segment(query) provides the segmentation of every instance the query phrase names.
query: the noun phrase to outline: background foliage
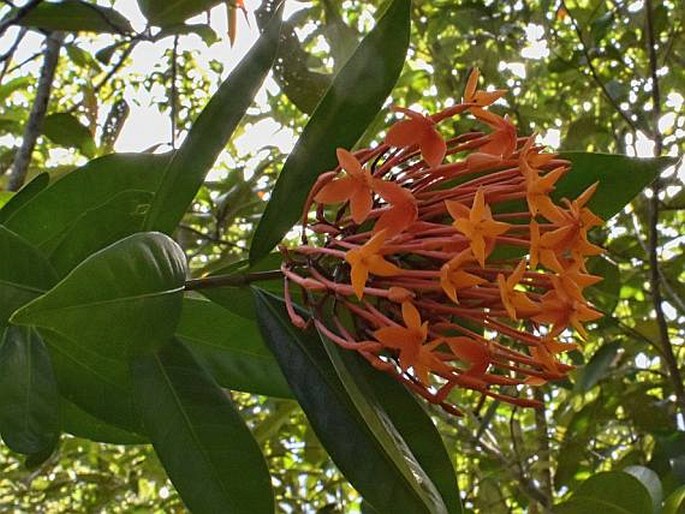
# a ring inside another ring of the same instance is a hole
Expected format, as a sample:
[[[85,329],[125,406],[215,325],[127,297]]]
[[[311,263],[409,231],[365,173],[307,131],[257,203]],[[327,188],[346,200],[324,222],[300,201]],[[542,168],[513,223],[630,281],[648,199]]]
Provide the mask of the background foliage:
[[[685,7],[680,1],[561,1],[501,2],[413,0],[409,53],[391,98],[398,104],[435,111],[460,98],[469,68],[479,66],[488,85],[510,88],[505,111],[513,114],[520,133],[538,132],[543,141],[559,149],[672,157],[655,184],[592,236],[609,251],[591,266],[607,279],[592,290],[591,300],[606,313],[581,351],[572,355],[578,367],[569,381],[531,392],[547,406],[542,412],[468,400],[467,416],[457,420],[431,410],[454,465],[465,507],[476,512],[543,512],[556,503],[555,512],[593,512],[599,495],[628,512],[679,512],[685,481],[684,398],[682,376],[685,310],[683,166],[675,160],[683,155],[685,135]],[[162,178],[140,172],[167,164],[162,149],[178,148],[224,75],[221,61],[203,62],[203,52],[228,40],[202,11],[219,4],[210,17],[242,16],[231,2],[179,2],[177,10],[164,9],[166,2],[140,1],[137,5],[153,27],[134,30],[126,18],[130,2],[17,2],[18,12],[3,1],[0,47],[0,182],[6,190],[37,91],[42,59],[47,57],[41,41],[59,33],[58,58],[45,120],[30,160],[24,197],[45,188],[45,171],[51,182],[66,176],[59,189],[41,196],[45,212],[71,198],[80,181],[76,166],[112,152],[133,101],[152,90],[151,104],[170,117],[171,135],[159,135],[159,152],[111,159],[100,165],[130,170],[116,200],[103,203],[97,184],[72,207],[83,215],[66,231],[61,219],[32,218],[30,204],[0,211],[2,223],[50,256],[54,272],[41,257],[2,232],[2,258],[23,250],[33,288],[46,291],[89,255],[94,240],[104,246],[144,227],[170,229],[182,218],[172,234],[187,258],[191,276],[239,269],[287,154],[264,137],[245,154],[235,141],[265,119],[298,135],[332,80],[378,17],[381,2],[304,1],[284,22],[274,65],[257,101],[240,120],[230,143],[202,150],[208,167],[222,148],[223,152],[185,214],[156,208],[153,222],[133,207],[148,200]],[[251,374],[239,360],[243,346],[230,347],[236,333],[255,352],[267,352],[251,320],[255,314],[248,290],[225,288],[211,291],[212,312],[204,312],[198,297],[166,297],[170,311],[183,309],[176,336],[230,393],[266,458],[280,512],[350,512],[360,508],[360,497],[333,464],[272,360]],[[150,446],[135,432],[121,434],[62,398],[62,435],[56,448],[24,458],[4,447],[0,456],[0,503],[5,511],[89,512],[182,511],[184,507]],[[164,58],[144,74],[130,69],[137,45],[164,47]],[[204,171],[192,172],[198,156],[178,152],[169,173],[201,183]],[[360,140],[369,143],[392,117],[383,108]],[[264,29],[273,1],[248,6],[257,16],[250,30]],[[164,290],[182,278],[183,271],[171,269],[149,288]],[[114,296],[120,286],[97,274],[100,294]],[[33,303],[33,319],[50,329],[50,312]],[[141,376],[149,378],[156,364],[140,359]],[[176,252],[168,240],[155,242],[155,251]],[[266,74],[274,46],[261,48]],[[174,355],[190,376],[197,371],[182,356]],[[363,96],[369,92],[358,82],[347,94]],[[213,347],[220,347],[233,357],[219,359]],[[469,121],[455,121],[455,131],[467,128]],[[12,193],[1,191],[0,204],[10,200]],[[246,91],[259,87],[259,82],[243,84]],[[266,282],[264,287],[277,291],[278,282]],[[126,404],[116,420],[126,422]],[[105,258],[124,266],[113,252]],[[190,38],[197,42],[195,51],[183,41]],[[112,441],[133,443],[127,446],[105,444]]]

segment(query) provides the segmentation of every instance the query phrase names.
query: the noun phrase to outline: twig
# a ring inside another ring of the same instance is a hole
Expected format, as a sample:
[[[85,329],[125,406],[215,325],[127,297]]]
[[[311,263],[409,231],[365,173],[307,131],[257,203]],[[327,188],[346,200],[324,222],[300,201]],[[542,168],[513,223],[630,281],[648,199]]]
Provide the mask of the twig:
[[[177,69],[178,47],[179,37],[177,34],[173,39],[173,44],[171,58],[171,73],[170,96],[170,106],[171,128],[171,145],[173,149],[176,149],[176,139],[177,117],[177,99],[178,95],[177,84]]]
[[[55,32],[48,35],[46,39],[46,47],[44,53],[44,60],[38,83],[36,95],[28,121],[24,131],[22,144],[15,156],[11,169],[8,189],[15,192],[24,184],[33,151],[41,131],[46,112],[63,37],[63,33]]]
[[[659,328],[659,336],[664,359],[672,382],[677,401],[681,414],[685,415],[685,389],[674,351],[668,333],[668,326],[662,306],[661,283],[659,269],[658,246],[659,197],[660,187],[660,177],[657,176],[652,186],[652,195],[650,200],[649,219],[649,251],[650,285],[657,323]],[[653,139],[655,143],[655,156],[661,155],[663,147],[663,141],[658,128],[658,122],[661,116],[661,105],[660,86],[657,71],[658,66],[655,36],[653,22],[653,6],[651,0],[647,0],[645,4],[646,16],[646,34],[649,57],[650,74],[652,83],[653,121]]]
[[[12,16],[6,19],[0,23],[0,36],[2,36],[7,29],[12,25],[15,24],[30,13],[34,9],[44,0],[31,0],[25,5],[17,9],[16,13]]]
[[[185,286],[185,290],[196,290],[221,287],[237,287],[249,285],[254,282],[272,280],[281,278],[282,274],[280,270],[275,270],[271,271],[256,272],[241,274],[219,275],[187,280]]]
[[[634,131],[638,130],[635,124],[628,114],[624,112],[611,95],[598,74],[582,34],[582,32],[575,18],[572,14],[570,9],[566,5],[565,1],[561,0],[561,4],[567,12],[572,24],[580,42],[583,53],[586,59],[589,70],[593,79],[599,87],[604,95],[613,107],[621,116],[631,128]]]

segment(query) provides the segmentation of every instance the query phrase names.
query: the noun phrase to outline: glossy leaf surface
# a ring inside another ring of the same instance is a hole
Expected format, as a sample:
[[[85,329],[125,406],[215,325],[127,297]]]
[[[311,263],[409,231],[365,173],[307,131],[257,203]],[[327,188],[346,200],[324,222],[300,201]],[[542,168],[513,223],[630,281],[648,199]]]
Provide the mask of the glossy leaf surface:
[[[48,353],[39,334],[30,327],[8,326],[0,342],[0,433],[5,443],[14,451],[25,454],[35,454],[50,448],[59,435],[59,410],[57,386]]]
[[[210,301],[199,299],[184,298],[182,313],[176,335],[221,386],[230,389],[286,398],[292,397],[290,390],[271,351],[265,346],[255,322],[237,315]]]
[[[146,430],[161,461],[188,508],[196,514],[218,513],[273,514],[274,503],[269,474],[259,447],[226,393],[206,374],[182,343],[174,340],[156,353],[138,356],[131,364],[136,398],[142,414]]]
[[[364,497],[380,512],[391,512],[401,504],[404,513],[442,513],[447,511],[436,490],[385,413],[367,401],[355,390],[353,398],[332,364],[317,333],[313,331],[302,331],[294,327],[288,319],[283,302],[265,291],[254,288],[258,322],[264,338],[276,356],[294,393],[321,442],[346,477]]]
[[[393,0],[374,28],[365,38],[337,75],[311,117],[291,154],[286,161],[273,191],[271,199],[260,221],[251,246],[250,259],[255,262],[266,256],[300,217],[307,194],[319,174],[337,166],[335,150],[339,147],[352,148],[379,111],[396,82],[405,59],[409,38],[411,0]]]
[[[12,319],[13,323],[37,326],[49,346],[61,393],[88,412],[105,420],[135,430],[138,426],[138,418],[133,407],[127,359],[132,355],[160,346],[173,335],[180,314],[185,274],[185,255],[172,239],[157,233],[139,233],[118,242],[89,257],[47,293],[16,312]]]

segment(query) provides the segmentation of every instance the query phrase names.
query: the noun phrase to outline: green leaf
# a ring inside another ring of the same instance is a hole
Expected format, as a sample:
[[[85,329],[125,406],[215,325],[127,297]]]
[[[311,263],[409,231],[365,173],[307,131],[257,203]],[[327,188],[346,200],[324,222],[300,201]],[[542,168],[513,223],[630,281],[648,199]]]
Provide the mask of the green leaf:
[[[84,155],[92,158],[96,151],[96,145],[90,130],[71,114],[65,113],[57,113],[46,116],[43,127],[44,135],[57,145],[77,149]]]
[[[9,229],[19,234],[37,247],[49,253],[55,248],[72,225],[80,220],[85,211],[98,208],[110,201],[122,191],[139,190],[154,193],[157,189],[168,160],[169,155],[139,154],[113,154],[90,161],[84,166],[71,172],[59,180],[51,184],[8,215],[5,224]]]
[[[601,380],[605,377],[610,366],[614,360],[621,346],[618,342],[612,342],[602,345],[595,353],[584,367],[580,371],[577,379],[575,383],[575,390],[580,393],[585,393],[589,391]]]
[[[52,264],[60,276],[64,276],[89,255],[115,242],[140,230],[152,197],[151,193],[137,190],[121,192],[105,203],[99,206],[85,211],[59,238],[49,257]]]
[[[42,294],[57,281],[57,276],[45,257],[35,248],[19,236],[4,227],[0,226],[0,269],[0,327],[4,327],[8,319],[15,310]]]
[[[25,16],[16,22],[17,25],[41,29],[49,31],[111,33],[130,33],[134,31],[127,19],[117,11],[113,9],[77,0],[64,0],[57,2],[42,2]],[[13,16],[13,10],[7,16]]]
[[[254,288],[258,321],[264,338],[277,358],[294,394],[305,412],[318,437],[339,468],[360,494],[380,512],[392,512],[402,505],[402,513],[445,513],[447,510],[439,495],[386,414],[371,403],[355,390],[352,382],[343,382],[333,366],[318,335],[312,331],[301,331],[290,323],[281,300],[258,288]]]
[[[151,205],[145,224],[146,229],[169,233],[173,231],[185,212],[203,182],[204,178],[247,110],[271,67],[277,50],[280,31],[282,9],[279,9],[273,16],[266,29],[257,42],[215,93],[194,123],[182,145],[173,156]]]
[[[557,184],[553,197],[557,200],[566,197],[570,199],[574,199],[594,183],[600,181],[597,190],[588,205],[594,213],[607,220],[617,213],[639,193],[655,179],[662,170],[676,162],[674,158],[667,157],[653,158],[633,158],[621,155],[577,152],[562,152],[559,157],[572,161],[571,171],[564,176]]]
[[[357,354],[340,348],[322,335],[324,346],[341,380],[346,386],[351,398],[355,399],[355,392],[363,394],[361,403],[367,402],[377,410],[381,410],[388,415],[392,423],[440,494],[450,514],[459,514],[463,512],[454,468],[438,430],[424,409],[410,392],[392,377],[375,369]]]
[[[292,394],[271,351],[265,346],[255,322],[235,314],[212,302],[201,299],[184,298],[182,313],[176,335],[220,385],[225,388],[284,398],[291,398]]]
[[[311,117],[295,147],[285,163],[272,193],[272,197],[259,223],[251,246],[250,259],[255,262],[266,256],[300,217],[307,194],[319,174],[337,166],[335,151],[337,147],[352,148],[379,111],[398,78],[405,59],[409,38],[411,0],[394,0],[336,77]]]
[[[224,0],[138,0],[138,4],[141,11],[151,24],[159,26],[166,26],[180,23],[192,16],[207,10],[219,4]]]
[[[105,422],[98,418],[91,415],[71,402],[62,397],[60,400],[60,418],[62,431],[69,433],[75,436],[93,441],[111,444],[127,445],[132,444],[146,444],[150,442],[142,435],[133,432],[127,431]]]
[[[628,473],[612,471],[597,473],[582,483],[569,501],[554,507],[555,514],[585,514],[599,512],[606,514],[653,514],[652,501],[649,493],[639,480]]]
[[[139,233],[120,241],[90,256],[47,293],[15,312],[12,323],[37,326],[50,350],[61,393],[89,413],[109,422],[134,431],[139,428],[139,419],[133,406],[128,361],[131,356],[160,346],[172,336],[180,315],[185,275],[185,256],[176,243],[165,235],[157,233]]]
[[[4,223],[7,218],[24,205],[40,192],[48,186],[50,179],[49,173],[45,172],[39,174],[28,183],[23,186],[18,192],[13,194],[0,210],[0,224]]]
[[[132,362],[131,367],[137,402],[141,410],[146,430],[161,461],[188,508],[197,514],[220,513],[273,514],[274,503],[269,474],[260,449],[227,395],[204,371],[180,342],[173,340],[155,354],[141,355]]]
[[[661,514],[682,514],[683,511],[685,511],[685,485],[682,485],[667,497],[664,503],[663,508],[661,511]]]
[[[168,26],[161,30],[154,38],[155,41],[159,41],[165,37],[183,35],[190,35],[194,34],[200,37],[207,46],[210,46],[220,41],[220,38],[211,26],[206,24],[178,24]]]
[[[52,447],[59,434],[59,397],[49,355],[40,336],[34,329],[27,327],[8,326],[5,330],[0,346],[0,432],[6,445],[14,451],[25,454],[35,454]]]
[[[652,470],[644,466],[634,465],[623,468],[623,472],[630,474],[639,480],[649,493],[652,501],[654,512],[657,512],[661,506],[663,498],[663,488],[659,476]]]

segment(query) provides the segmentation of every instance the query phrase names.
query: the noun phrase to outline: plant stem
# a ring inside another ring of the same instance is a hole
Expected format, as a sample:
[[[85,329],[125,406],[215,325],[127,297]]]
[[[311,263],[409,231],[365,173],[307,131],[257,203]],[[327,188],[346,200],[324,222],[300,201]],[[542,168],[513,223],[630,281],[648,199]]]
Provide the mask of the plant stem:
[[[8,189],[13,192],[19,190],[25,181],[31,158],[37,139],[41,133],[43,123],[47,109],[56,68],[63,39],[63,34],[59,32],[49,33],[46,39],[46,47],[44,53],[44,59],[38,83],[36,95],[30,115],[24,131],[22,143],[15,156],[12,166]]]
[[[185,290],[197,290],[222,287],[236,287],[245,286],[255,282],[272,280],[277,279],[282,277],[282,272],[279,270],[273,270],[271,271],[256,272],[241,274],[235,274],[211,276],[202,278],[188,280],[185,284]]]
[[[649,251],[650,287],[659,331],[659,335],[662,352],[673,386],[678,406],[682,415],[685,415],[685,389],[674,351],[668,333],[668,326],[663,309],[659,268],[658,247],[658,236],[660,177],[657,177],[652,186],[652,195],[649,202]],[[660,86],[657,71],[658,64],[656,49],[656,42],[653,23],[653,6],[651,0],[647,0],[645,4],[646,16],[646,34],[649,57],[650,74],[652,83],[653,121],[653,139],[655,143],[654,152],[656,156],[661,155],[663,148],[663,140],[658,128],[658,122],[661,116],[661,105]]]

